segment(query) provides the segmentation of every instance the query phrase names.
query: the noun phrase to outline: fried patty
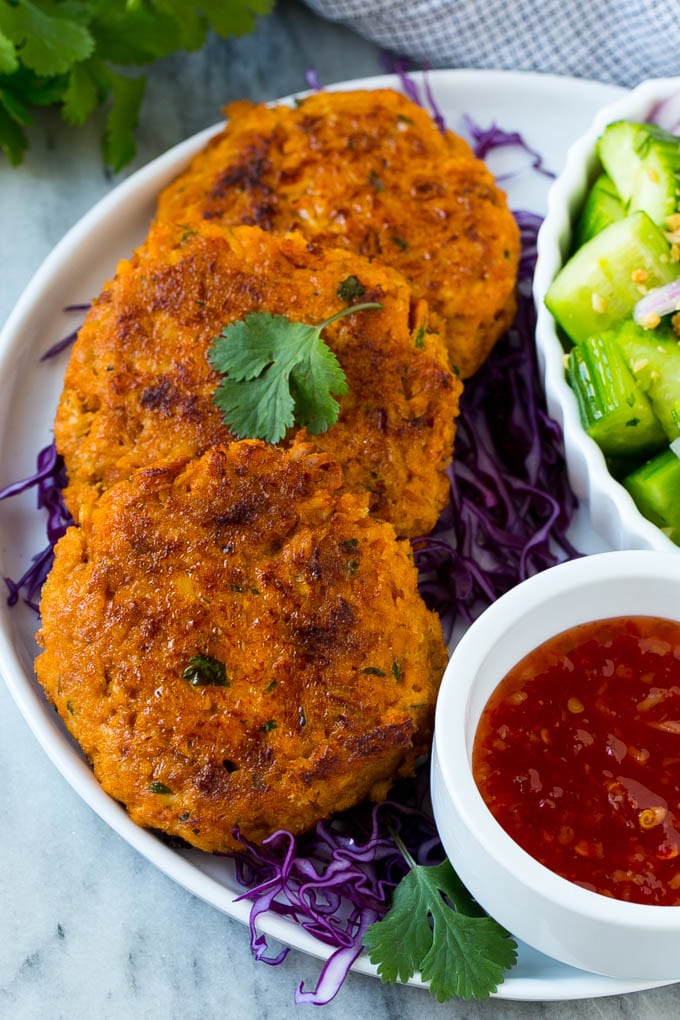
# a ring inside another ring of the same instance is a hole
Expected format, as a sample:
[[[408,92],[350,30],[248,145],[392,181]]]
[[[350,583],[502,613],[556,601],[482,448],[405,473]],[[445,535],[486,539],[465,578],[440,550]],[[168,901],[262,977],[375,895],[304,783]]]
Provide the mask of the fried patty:
[[[340,468],[329,456],[297,442],[288,451],[253,440],[210,448],[201,458],[143,470],[105,492],[82,527],[72,527],[57,545],[55,565],[43,589],[37,677],[89,759],[104,790],[125,805],[135,823],[179,836],[207,852],[239,849],[232,827],[259,842],[281,826],[297,833],[367,797],[383,798],[393,778],[409,773],[430,739],[435,697],[447,656],[439,622],[419,598],[409,544],[395,539],[393,527],[368,515],[365,503],[346,488]]]
[[[409,282],[416,298],[426,299],[434,316],[440,319],[452,363],[464,378],[473,374],[511,322],[515,308],[515,284],[519,253],[519,232],[504,196],[485,165],[474,156],[466,142],[450,132],[442,134],[427,112],[394,90],[313,93],[296,107],[235,103],[227,108],[228,123],[159,198],[158,218],[193,225],[198,219],[228,224],[254,224],[278,233],[296,231],[320,244],[343,247],[397,268]]]
[[[371,512],[393,523],[400,536],[414,536],[430,531],[448,498],[446,471],[451,457],[461,383],[450,370],[441,337],[428,331],[427,310],[397,272],[343,249],[324,250],[298,234],[281,237],[250,226],[226,229],[206,222],[191,228],[160,222],[130,260],[120,263],[117,273],[90,309],[71,355],[55,423],[55,438],[69,475],[66,501],[77,522],[84,520],[100,493],[138,469],[158,460],[188,458],[232,437],[212,399],[219,380],[206,355],[224,325],[262,309],[308,324],[319,324],[351,302],[346,292],[361,290],[361,301],[379,301],[381,309],[356,312],[326,328],[323,335],[346,373],[350,392],[340,399],[340,421],[325,433],[306,438],[338,459],[351,489],[368,496]]]

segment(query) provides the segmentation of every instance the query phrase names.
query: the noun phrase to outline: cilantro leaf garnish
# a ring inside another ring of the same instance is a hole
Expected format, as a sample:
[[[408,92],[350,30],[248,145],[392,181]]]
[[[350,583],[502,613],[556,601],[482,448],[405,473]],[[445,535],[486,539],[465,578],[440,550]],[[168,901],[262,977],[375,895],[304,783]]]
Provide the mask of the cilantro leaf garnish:
[[[482,999],[489,996],[503,980],[505,971],[516,963],[517,945],[506,930],[484,913],[465,888],[448,861],[436,866],[417,866],[399,839],[394,838],[412,868],[394,890],[392,907],[383,919],[369,926],[364,935],[364,942],[383,982],[408,981],[417,970],[429,984],[431,993],[441,1002],[453,997]]]
[[[341,396],[347,392],[346,376],[335,355],[321,337],[322,330],[343,316],[359,311],[381,308],[376,302],[346,307],[317,326],[291,321],[287,317],[266,312],[255,312],[225,327],[215,340],[207,356],[214,369],[223,376],[214,396],[214,403],[222,411],[224,422],[238,438],[260,438],[270,443],[278,443],[295,423],[313,434],[323,432],[337,422],[340,409],[334,395]]]

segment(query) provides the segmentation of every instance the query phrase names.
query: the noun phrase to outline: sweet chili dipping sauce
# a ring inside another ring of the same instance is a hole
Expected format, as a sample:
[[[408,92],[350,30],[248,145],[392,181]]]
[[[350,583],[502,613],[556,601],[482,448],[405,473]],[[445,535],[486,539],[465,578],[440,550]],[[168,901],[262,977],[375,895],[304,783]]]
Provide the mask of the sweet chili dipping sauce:
[[[511,670],[492,695],[480,719],[473,751],[473,772],[481,794],[498,822],[521,847],[551,870],[585,888],[614,898],[654,905],[680,905],[680,622],[643,616],[611,618],[569,629],[538,647]]]

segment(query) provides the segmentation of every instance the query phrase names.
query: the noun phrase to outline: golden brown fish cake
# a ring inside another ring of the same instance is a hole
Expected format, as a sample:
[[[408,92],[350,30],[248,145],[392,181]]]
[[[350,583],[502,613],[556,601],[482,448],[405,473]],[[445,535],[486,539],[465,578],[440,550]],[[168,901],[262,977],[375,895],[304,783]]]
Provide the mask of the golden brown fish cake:
[[[314,93],[294,108],[282,105],[271,107],[240,102],[228,107],[228,124],[160,195],[158,218],[189,224],[204,218],[228,225],[248,222],[279,233],[295,230],[321,244],[342,246],[397,268],[411,284],[416,298],[427,299],[433,314],[440,317],[452,363],[464,378],[474,373],[512,320],[515,308],[515,285],[519,253],[519,231],[504,196],[483,163],[475,157],[466,142],[449,131],[443,136],[427,112],[393,90]]]
[[[206,223],[191,231],[168,223],[156,225],[131,260],[120,263],[116,276],[89,311],[71,355],[55,425],[57,448],[64,456],[69,478],[65,498],[76,520],[82,520],[101,491],[155,460],[187,458],[231,437],[212,399],[219,379],[206,358],[212,340],[225,324],[260,309],[317,325],[348,304],[337,292],[344,280],[355,276],[365,290],[361,300],[379,301],[383,308],[350,315],[325,329],[323,337],[336,354],[347,376],[350,392],[340,399],[340,421],[325,433],[310,438],[317,448],[330,452],[340,461],[351,489],[369,494],[371,512],[392,522],[400,535],[412,536],[430,531],[448,498],[446,469],[450,461],[461,382],[451,373],[440,337],[427,332],[424,303],[413,305],[410,288],[396,272],[343,250],[321,250],[298,235],[279,237],[250,226],[226,230]]]
[[[285,451],[253,440],[212,448],[199,459],[143,470],[105,492],[82,528],[72,527],[57,546],[54,567],[43,589],[37,677],[90,761],[103,789],[126,806],[134,822],[178,836],[207,852],[239,849],[231,831],[236,824],[248,838],[260,841],[280,827],[299,833],[368,796],[382,800],[395,776],[409,774],[430,738],[435,697],[447,656],[438,619],[419,598],[409,543],[396,540],[392,526],[369,516],[363,501],[346,490],[338,464],[303,443]]]

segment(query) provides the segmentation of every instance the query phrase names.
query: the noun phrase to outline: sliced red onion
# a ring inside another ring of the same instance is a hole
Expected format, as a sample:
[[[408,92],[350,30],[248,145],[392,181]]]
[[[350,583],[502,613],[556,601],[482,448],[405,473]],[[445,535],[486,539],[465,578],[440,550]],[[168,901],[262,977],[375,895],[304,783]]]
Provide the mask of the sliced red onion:
[[[680,134],[680,90],[672,95],[656,104],[646,119],[650,122],[656,124],[660,127],[674,134]]]
[[[635,322],[644,327],[649,327],[650,323],[655,323],[656,319],[680,310],[680,278],[669,283],[653,289],[643,296],[633,308],[633,317]]]

